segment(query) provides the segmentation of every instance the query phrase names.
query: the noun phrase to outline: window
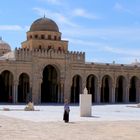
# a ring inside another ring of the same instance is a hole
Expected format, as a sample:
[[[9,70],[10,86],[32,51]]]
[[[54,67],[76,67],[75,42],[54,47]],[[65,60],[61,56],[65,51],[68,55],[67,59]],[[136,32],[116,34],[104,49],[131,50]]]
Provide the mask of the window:
[[[30,39],[32,39],[32,35],[30,35]]]
[[[52,48],[49,44],[48,49],[48,50]]]
[[[54,40],[57,40],[57,36],[54,36]]]
[[[43,46],[39,45],[39,49],[42,49],[42,47]]]
[[[61,47],[58,47],[58,51],[61,51],[62,50]]]
[[[45,39],[45,36],[43,35],[41,35],[41,39]]]
[[[38,37],[38,35],[35,35],[36,40]]]
[[[48,39],[52,40],[51,39],[51,35],[48,35]]]

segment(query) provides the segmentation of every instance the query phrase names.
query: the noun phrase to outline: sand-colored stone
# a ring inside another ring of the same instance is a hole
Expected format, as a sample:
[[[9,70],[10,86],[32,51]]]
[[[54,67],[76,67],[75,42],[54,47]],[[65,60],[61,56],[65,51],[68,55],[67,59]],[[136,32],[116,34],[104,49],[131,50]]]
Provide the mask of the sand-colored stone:
[[[24,110],[27,111],[34,111],[35,109],[34,108],[34,104],[31,102],[29,102],[26,106]]]
[[[93,99],[93,103],[119,103],[140,102],[140,88],[139,84],[140,80],[140,63],[136,61],[135,63],[129,64],[115,64],[112,59],[113,63],[106,63],[86,62],[85,56],[85,52],[78,52],[77,46],[72,46],[75,47],[75,51],[71,52],[68,47],[68,40],[62,40],[62,34],[59,30],[55,30],[58,28],[53,21],[50,23],[45,17],[37,20],[39,24],[34,26],[41,29],[41,30],[31,29],[27,33],[27,38],[22,42],[20,47],[15,49],[14,51],[10,51],[9,45],[5,45],[4,41],[0,40],[0,66],[1,64],[0,72],[1,76],[9,80],[5,81],[0,85],[1,90],[5,89],[4,84],[5,83],[9,83],[6,86],[7,89],[12,89],[8,91],[10,92],[5,92],[6,96],[2,95],[4,99],[0,99],[0,102],[19,103],[28,102],[31,98],[34,103],[37,104],[48,102],[63,103],[66,98],[71,102],[77,103],[79,100],[79,94],[81,94],[84,88],[87,86],[88,94],[92,94]],[[52,84],[43,84],[46,83],[42,80],[46,77],[43,74],[46,67],[50,73],[46,71],[48,76],[47,82]],[[49,23],[45,25],[48,30],[42,30],[44,28],[44,23]],[[41,88],[48,85],[48,90]],[[33,22],[32,26],[37,22]],[[54,96],[45,97],[50,95],[49,94]],[[45,100],[50,99],[50,102]],[[52,30],[48,29],[49,26]],[[93,44],[93,49],[95,49],[94,46]],[[85,44],[85,49],[87,47]],[[51,28],[54,27],[54,30]]]
[[[140,102],[138,105],[137,103],[137,107],[140,108]]]
[[[70,139],[79,140],[139,140],[140,136],[140,121],[118,121],[112,122],[110,121],[106,122],[100,121],[102,122],[71,122],[67,124],[62,121],[56,122],[37,122],[25,121],[17,119],[9,118],[4,116],[0,116],[0,136],[1,140],[49,140],[47,139],[54,140],[72,140]]]

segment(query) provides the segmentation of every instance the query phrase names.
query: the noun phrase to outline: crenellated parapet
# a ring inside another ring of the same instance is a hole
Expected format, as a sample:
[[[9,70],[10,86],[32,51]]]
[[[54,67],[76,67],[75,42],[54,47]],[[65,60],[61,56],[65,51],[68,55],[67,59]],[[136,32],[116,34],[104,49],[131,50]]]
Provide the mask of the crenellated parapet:
[[[81,63],[85,62],[85,52],[74,52],[76,51],[72,52],[73,51],[69,52],[68,53],[68,54],[70,61],[75,63],[78,62],[78,63],[81,62],[83,62]]]
[[[40,58],[44,59],[42,58],[55,59],[63,59],[71,61],[73,63],[85,62],[85,53],[81,52],[70,52],[68,51],[66,52],[58,50],[51,49],[47,50],[49,49],[33,49],[31,50],[27,48],[18,48],[20,49],[15,49],[15,54],[16,60],[25,61],[31,61],[33,57],[36,57],[42,59]]]
[[[25,61],[31,61],[32,57],[32,51],[31,51],[28,49],[23,49],[21,48],[17,49],[16,47],[15,52],[15,56],[16,60]]]
[[[57,50],[57,51],[53,49],[48,49],[50,50],[46,49],[33,49],[31,50],[27,48],[19,48],[21,49],[16,49],[15,52],[16,60],[31,61],[33,57],[41,58],[45,58],[52,59],[50,58],[57,59],[64,59],[66,55],[67,54],[63,51],[61,51]]]

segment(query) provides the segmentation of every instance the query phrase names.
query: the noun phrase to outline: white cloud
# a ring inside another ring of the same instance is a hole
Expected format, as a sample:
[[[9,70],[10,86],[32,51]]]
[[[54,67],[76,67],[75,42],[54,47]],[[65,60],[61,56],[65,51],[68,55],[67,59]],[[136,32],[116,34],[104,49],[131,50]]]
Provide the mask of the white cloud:
[[[78,37],[93,38],[95,37],[103,40],[108,40],[117,39],[131,41],[139,41],[140,39],[140,28],[138,27],[133,27],[130,26],[126,27],[118,27],[102,28],[89,28],[84,27],[68,28],[64,28],[62,29],[63,35],[74,37]]]
[[[58,5],[62,4],[62,0],[38,0],[40,1],[47,2],[54,5]]]
[[[118,54],[123,56],[136,57],[134,58],[139,57],[140,57],[140,52],[139,54],[140,50],[140,49],[134,50],[136,49],[131,48],[133,49],[129,48],[126,49],[128,50],[121,48],[117,47],[117,48],[109,46],[104,46],[103,50],[107,52],[112,52],[110,53]]]
[[[30,26],[25,26],[24,28],[27,32],[30,28]]]
[[[68,38],[67,38],[65,39],[72,43],[78,45],[76,44],[86,46],[93,46],[91,47],[95,46],[99,46],[103,44],[95,41],[84,40],[80,39]]]
[[[24,29],[20,26],[18,25],[17,25],[0,25],[0,30],[7,30],[16,31],[20,31]]]
[[[72,16],[77,16],[91,19],[98,19],[100,18],[87,12],[85,9],[77,8],[78,9],[74,9],[72,13],[74,15]]]
[[[73,27],[78,26],[76,24],[70,21],[67,17],[62,14],[58,12],[52,12],[52,11],[41,8],[36,8],[38,7],[32,9],[37,12],[38,15],[43,17],[44,13],[48,18],[54,19],[56,22],[57,23],[61,24],[59,25],[65,24]]]
[[[71,45],[72,42],[72,46],[77,46],[77,48],[83,51],[89,52],[89,53],[97,51],[95,52],[103,52],[101,53],[105,52],[109,53],[113,55],[113,54],[120,55],[123,57],[139,58],[140,56],[140,49],[136,49],[127,47],[128,48],[123,48],[119,46],[118,47],[114,46],[110,43],[106,42],[89,40],[83,39],[82,41],[82,39],[66,38],[64,39],[67,40],[68,40]]]
[[[130,13],[128,14],[133,14],[133,13],[130,9],[126,8],[121,4],[119,3],[115,3],[114,8],[116,11]]]

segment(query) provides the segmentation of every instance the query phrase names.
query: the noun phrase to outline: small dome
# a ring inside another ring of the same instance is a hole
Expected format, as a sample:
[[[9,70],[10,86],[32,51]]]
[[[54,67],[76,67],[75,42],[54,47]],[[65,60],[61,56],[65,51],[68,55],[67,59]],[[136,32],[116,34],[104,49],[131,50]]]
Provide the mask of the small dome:
[[[11,48],[9,44],[2,40],[1,36],[0,38],[0,50],[4,50],[11,51]]]
[[[43,17],[45,18],[40,18],[34,21],[31,26],[30,29],[30,31],[50,31],[59,32],[59,29],[56,23],[52,20],[48,18]]]

